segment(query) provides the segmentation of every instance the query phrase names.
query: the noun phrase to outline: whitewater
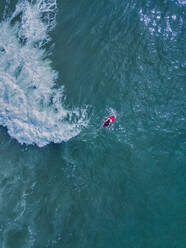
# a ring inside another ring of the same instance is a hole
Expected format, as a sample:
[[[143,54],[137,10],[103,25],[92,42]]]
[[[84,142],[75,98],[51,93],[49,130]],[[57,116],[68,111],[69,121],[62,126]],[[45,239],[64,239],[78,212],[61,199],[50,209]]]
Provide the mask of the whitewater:
[[[65,94],[63,86],[57,87],[58,73],[52,67],[52,62],[48,57],[52,49],[50,34],[56,25],[56,21],[57,5],[55,0],[39,0],[29,2],[25,0],[21,0],[17,4],[15,9],[11,15],[4,11],[4,18],[0,25],[0,118],[0,125],[6,127],[10,136],[22,144],[35,144],[40,147],[44,146],[52,142],[57,143],[67,141],[71,138],[79,134],[83,127],[87,126],[86,113],[86,107],[79,108],[75,107],[71,109],[65,105]]]

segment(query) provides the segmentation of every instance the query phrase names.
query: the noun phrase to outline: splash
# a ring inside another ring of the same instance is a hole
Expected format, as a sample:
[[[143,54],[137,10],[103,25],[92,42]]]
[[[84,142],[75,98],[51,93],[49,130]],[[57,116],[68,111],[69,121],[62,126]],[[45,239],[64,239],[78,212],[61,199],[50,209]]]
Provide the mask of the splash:
[[[50,40],[49,31],[55,27],[56,8],[56,0],[39,0],[32,3],[25,1],[20,1],[16,6],[14,13],[5,21],[0,24],[0,117],[0,125],[7,127],[9,135],[16,139],[22,144],[35,144],[41,147],[52,142],[58,143],[63,141],[67,141],[71,138],[77,135],[86,124],[86,109],[77,109],[69,110],[64,107],[64,91],[63,87],[56,89],[55,85],[58,75],[56,71],[52,69],[50,60],[46,58],[47,55],[44,47]]]

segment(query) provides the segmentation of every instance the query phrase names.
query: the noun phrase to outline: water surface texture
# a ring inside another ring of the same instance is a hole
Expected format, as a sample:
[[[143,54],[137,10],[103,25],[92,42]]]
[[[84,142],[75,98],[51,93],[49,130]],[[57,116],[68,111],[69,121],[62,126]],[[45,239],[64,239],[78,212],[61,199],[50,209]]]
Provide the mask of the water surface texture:
[[[0,247],[5,248],[180,248],[186,248],[185,229],[185,220],[186,110],[186,0],[145,1],[127,0],[57,0],[0,0]],[[103,122],[108,115],[115,115],[116,119],[113,125],[107,129],[101,128]]]

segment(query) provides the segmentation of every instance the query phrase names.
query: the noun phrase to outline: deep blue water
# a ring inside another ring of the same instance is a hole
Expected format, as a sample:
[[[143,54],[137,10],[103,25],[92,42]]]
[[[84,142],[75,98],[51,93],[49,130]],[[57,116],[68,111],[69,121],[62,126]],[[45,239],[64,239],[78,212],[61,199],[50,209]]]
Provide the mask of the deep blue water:
[[[5,248],[136,248],[186,248],[185,229],[185,211],[186,119],[186,45],[186,4],[185,0],[146,1],[128,0],[94,0],[65,0],[61,1],[49,0],[20,1],[0,0],[0,247]],[[106,117],[115,114],[116,120],[110,128],[102,129],[102,124]]]

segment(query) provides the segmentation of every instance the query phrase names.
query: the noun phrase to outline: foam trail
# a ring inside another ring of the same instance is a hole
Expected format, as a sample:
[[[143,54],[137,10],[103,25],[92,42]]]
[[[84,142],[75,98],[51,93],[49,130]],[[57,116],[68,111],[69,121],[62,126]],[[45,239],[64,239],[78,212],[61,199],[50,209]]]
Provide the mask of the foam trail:
[[[54,89],[55,83],[58,76],[56,71],[52,69],[50,60],[45,58],[46,52],[43,47],[50,39],[48,32],[55,26],[56,4],[56,0],[38,0],[33,3],[26,1],[21,1],[17,4],[14,12],[10,18],[0,24],[0,117],[0,125],[7,127],[9,134],[23,144],[35,144],[41,147],[51,142],[57,143],[68,140],[76,135],[80,132],[82,127],[86,125],[86,109],[76,109],[72,111],[65,109],[63,105],[64,97],[64,92],[63,88],[58,89]],[[10,23],[16,23],[13,25]]]

